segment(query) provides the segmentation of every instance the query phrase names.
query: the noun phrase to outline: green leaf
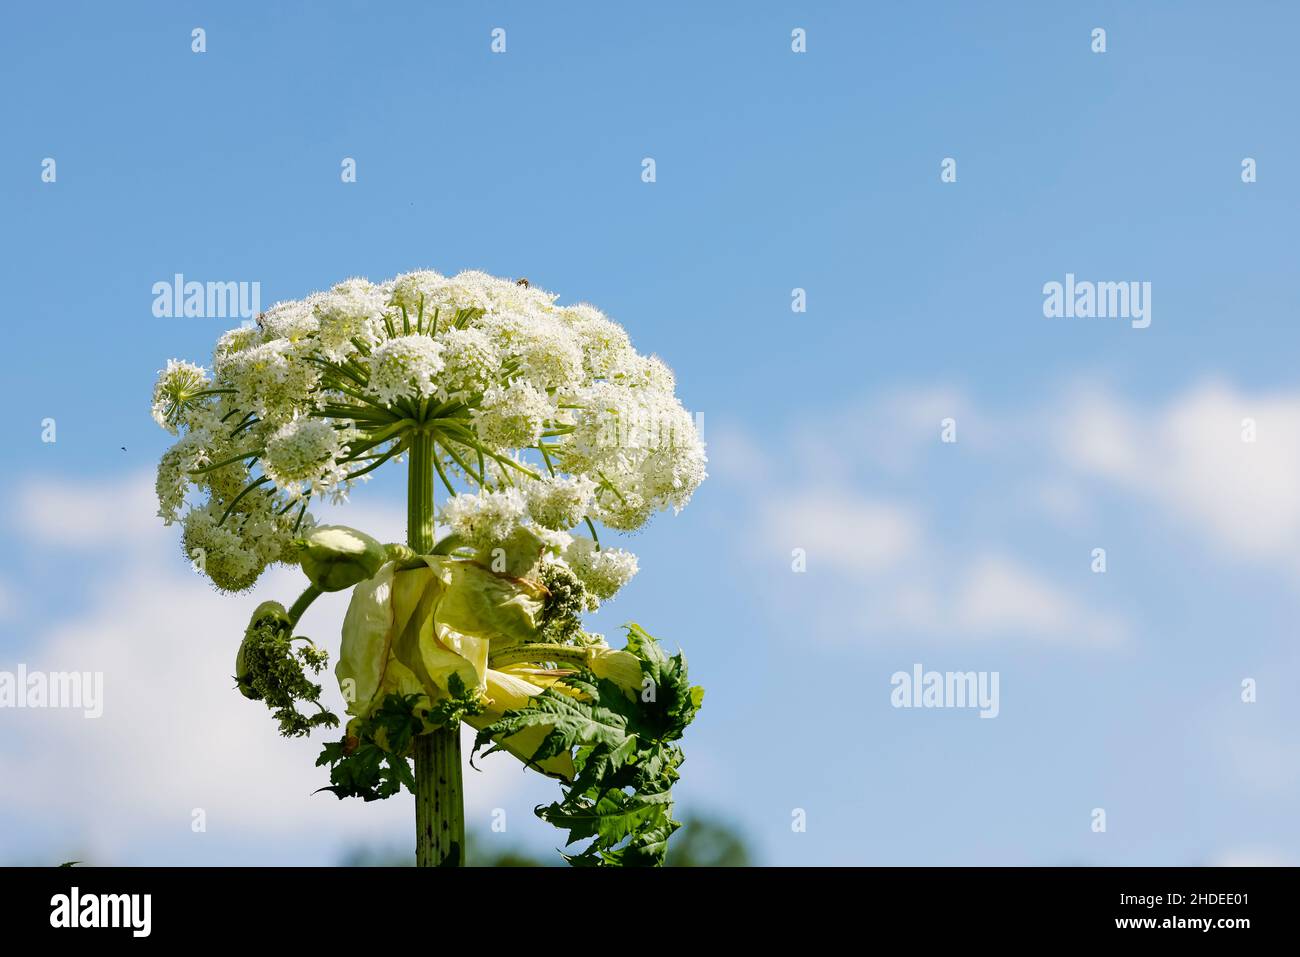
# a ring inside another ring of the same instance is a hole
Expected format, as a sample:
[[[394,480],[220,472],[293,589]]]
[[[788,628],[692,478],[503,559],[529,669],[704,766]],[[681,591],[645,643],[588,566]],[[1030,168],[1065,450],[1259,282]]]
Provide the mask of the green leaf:
[[[636,656],[654,694],[631,694],[614,681],[586,672],[563,680],[564,691],[550,688],[530,700],[527,707],[511,711],[479,732],[474,751],[494,738],[501,740],[526,729],[545,728],[547,732],[532,759],[534,763],[568,752],[578,773],[564,789],[561,801],[535,809],[541,818],[568,831],[567,845],[590,841],[580,852],[563,855],[572,866],[662,866],[671,836],[680,825],[672,817],[671,789],[685,756],[676,742],[699,710],[704,690],[690,685],[684,655],[666,656],[656,640],[637,625],[629,625],[627,650]]]
[[[550,727],[550,731],[532,758],[535,763],[581,746],[604,745],[612,749],[618,749],[627,737],[626,718],[600,705],[593,685],[580,679],[570,679],[567,684],[592,696],[597,701],[584,701],[548,688],[535,698],[529,708],[505,713],[505,717],[479,732],[474,751],[494,737],[507,737],[531,727]],[[494,746],[486,754],[500,750],[500,746]]]
[[[630,836],[667,821],[672,805],[670,792],[646,795],[628,795],[622,792],[610,792],[593,804],[585,804],[575,808],[566,807],[566,802],[559,802],[538,810],[539,816],[556,826],[570,829],[568,844],[596,836],[602,845],[612,847]]]
[[[367,718],[350,724],[349,733],[341,741],[325,744],[315,765],[330,767],[330,786],[321,789],[335,794],[337,798],[359,797],[368,802],[391,797],[405,788],[414,793],[415,781],[408,757],[413,737],[424,728],[424,721],[413,711],[421,695],[402,696],[390,693]]]

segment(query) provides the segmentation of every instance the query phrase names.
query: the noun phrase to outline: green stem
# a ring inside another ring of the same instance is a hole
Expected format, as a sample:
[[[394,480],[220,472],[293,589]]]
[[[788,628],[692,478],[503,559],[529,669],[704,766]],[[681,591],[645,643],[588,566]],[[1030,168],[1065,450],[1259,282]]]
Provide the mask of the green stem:
[[[461,866],[464,862],[464,821],[461,744],[458,724],[419,735],[414,739],[414,766],[417,840],[416,866]],[[433,468],[435,451],[432,437],[423,429],[411,432],[408,474],[408,502],[407,545],[418,554],[428,554],[434,546],[434,517]]]
[[[345,480],[351,480],[368,473],[376,469],[385,464],[390,459],[400,453],[402,447],[400,443],[387,452],[379,456],[371,464],[345,475]]]
[[[450,555],[457,549],[470,544],[457,534],[452,533],[443,538],[433,549],[433,554],[440,555]]]
[[[302,615],[315,599],[322,594],[322,590],[314,585],[309,585],[288,610],[291,631],[296,626]]]
[[[589,662],[588,650],[569,645],[539,643],[518,645],[491,656],[490,664],[495,667],[518,663],[531,662],[548,662],[574,664],[587,668]]]
[[[220,527],[233,511],[238,502],[247,494],[263,484],[270,481],[270,477],[264,476],[248,484],[230,503],[217,523]]]
[[[189,471],[189,474],[194,475],[205,474],[247,458],[251,458],[259,455],[262,450],[258,449],[229,458],[213,464]]]

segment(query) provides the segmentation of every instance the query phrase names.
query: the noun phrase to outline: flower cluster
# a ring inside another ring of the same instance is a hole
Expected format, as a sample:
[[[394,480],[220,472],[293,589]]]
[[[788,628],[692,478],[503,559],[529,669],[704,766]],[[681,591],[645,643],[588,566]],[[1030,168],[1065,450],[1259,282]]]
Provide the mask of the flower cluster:
[[[487,559],[495,548],[518,547],[521,533],[538,543],[537,559],[566,566],[581,581],[591,603],[611,597],[637,570],[634,555],[598,545],[596,523],[621,532],[639,529],[656,510],[684,507],[705,475],[706,456],[693,419],[675,397],[673,374],[660,360],[636,353],[623,329],[590,305],[560,306],[553,295],[526,284],[468,271],[450,278],[422,270],[379,284],[352,278],[326,292],[275,305],[250,326],[231,330],[219,339],[209,369],[173,359],[160,374],[153,396],[153,416],[179,440],[161,458],[156,485],[163,519],[183,522],[186,553],[224,591],[249,588],[270,562],[295,560],[295,540],[315,523],[307,509],[312,498],[344,499],[355,482],[409,449],[417,435],[433,442],[433,465],[446,493],[441,517],[463,545]],[[581,525],[590,535],[571,535]]]

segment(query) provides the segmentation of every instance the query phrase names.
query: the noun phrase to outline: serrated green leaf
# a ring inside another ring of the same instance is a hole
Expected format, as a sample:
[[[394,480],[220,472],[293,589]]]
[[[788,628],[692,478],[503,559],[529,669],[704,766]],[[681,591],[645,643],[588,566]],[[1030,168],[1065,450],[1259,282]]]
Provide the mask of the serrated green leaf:
[[[529,708],[506,713],[502,719],[480,732],[479,738],[506,737],[528,728],[540,726],[553,728],[532,760],[540,761],[576,747],[604,744],[612,749],[620,746],[627,736],[627,718],[601,705],[596,701],[584,701],[549,688],[533,700]]]
[[[599,838],[601,844],[611,847],[638,832],[667,819],[671,806],[671,795],[667,792],[645,795],[627,795],[620,791],[605,794],[598,802],[572,810],[557,802],[539,811],[539,816],[558,827],[568,828],[570,832],[567,844],[593,837]]]
[[[551,687],[480,731],[474,750],[525,730],[543,728],[547,731],[531,760],[536,762],[569,753],[577,771],[558,802],[535,809],[541,818],[568,831],[567,845],[590,841],[581,851],[563,856],[573,866],[662,866],[670,837],[680,825],[672,819],[671,786],[676,782],[684,754],[676,744],[703,702],[703,689],[689,684],[685,655],[667,656],[654,638],[636,624],[628,626],[627,651],[635,656],[653,694],[629,694],[621,684],[585,671],[562,681],[569,693]],[[487,753],[502,749],[496,744]]]

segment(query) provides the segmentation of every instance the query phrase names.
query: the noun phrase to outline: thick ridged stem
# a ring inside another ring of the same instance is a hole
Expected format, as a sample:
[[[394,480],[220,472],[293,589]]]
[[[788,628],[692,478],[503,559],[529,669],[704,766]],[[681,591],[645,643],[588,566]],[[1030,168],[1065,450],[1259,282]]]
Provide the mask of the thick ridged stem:
[[[462,777],[462,755],[458,725],[417,736],[414,742],[414,769],[417,837],[416,866],[461,866],[464,862],[464,819]],[[429,554],[433,548],[434,532],[433,457],[435,453],[433,440],[426,432],[416,430],[412,435],[409,449],[407,545],[418,554]]]
[[[590,656],[587,650],[570,645],[550,644],[522,644],[492,655],[490,662],[494,667],[527,662],[547,662],[572,664],[582,667],[589,666]]]

